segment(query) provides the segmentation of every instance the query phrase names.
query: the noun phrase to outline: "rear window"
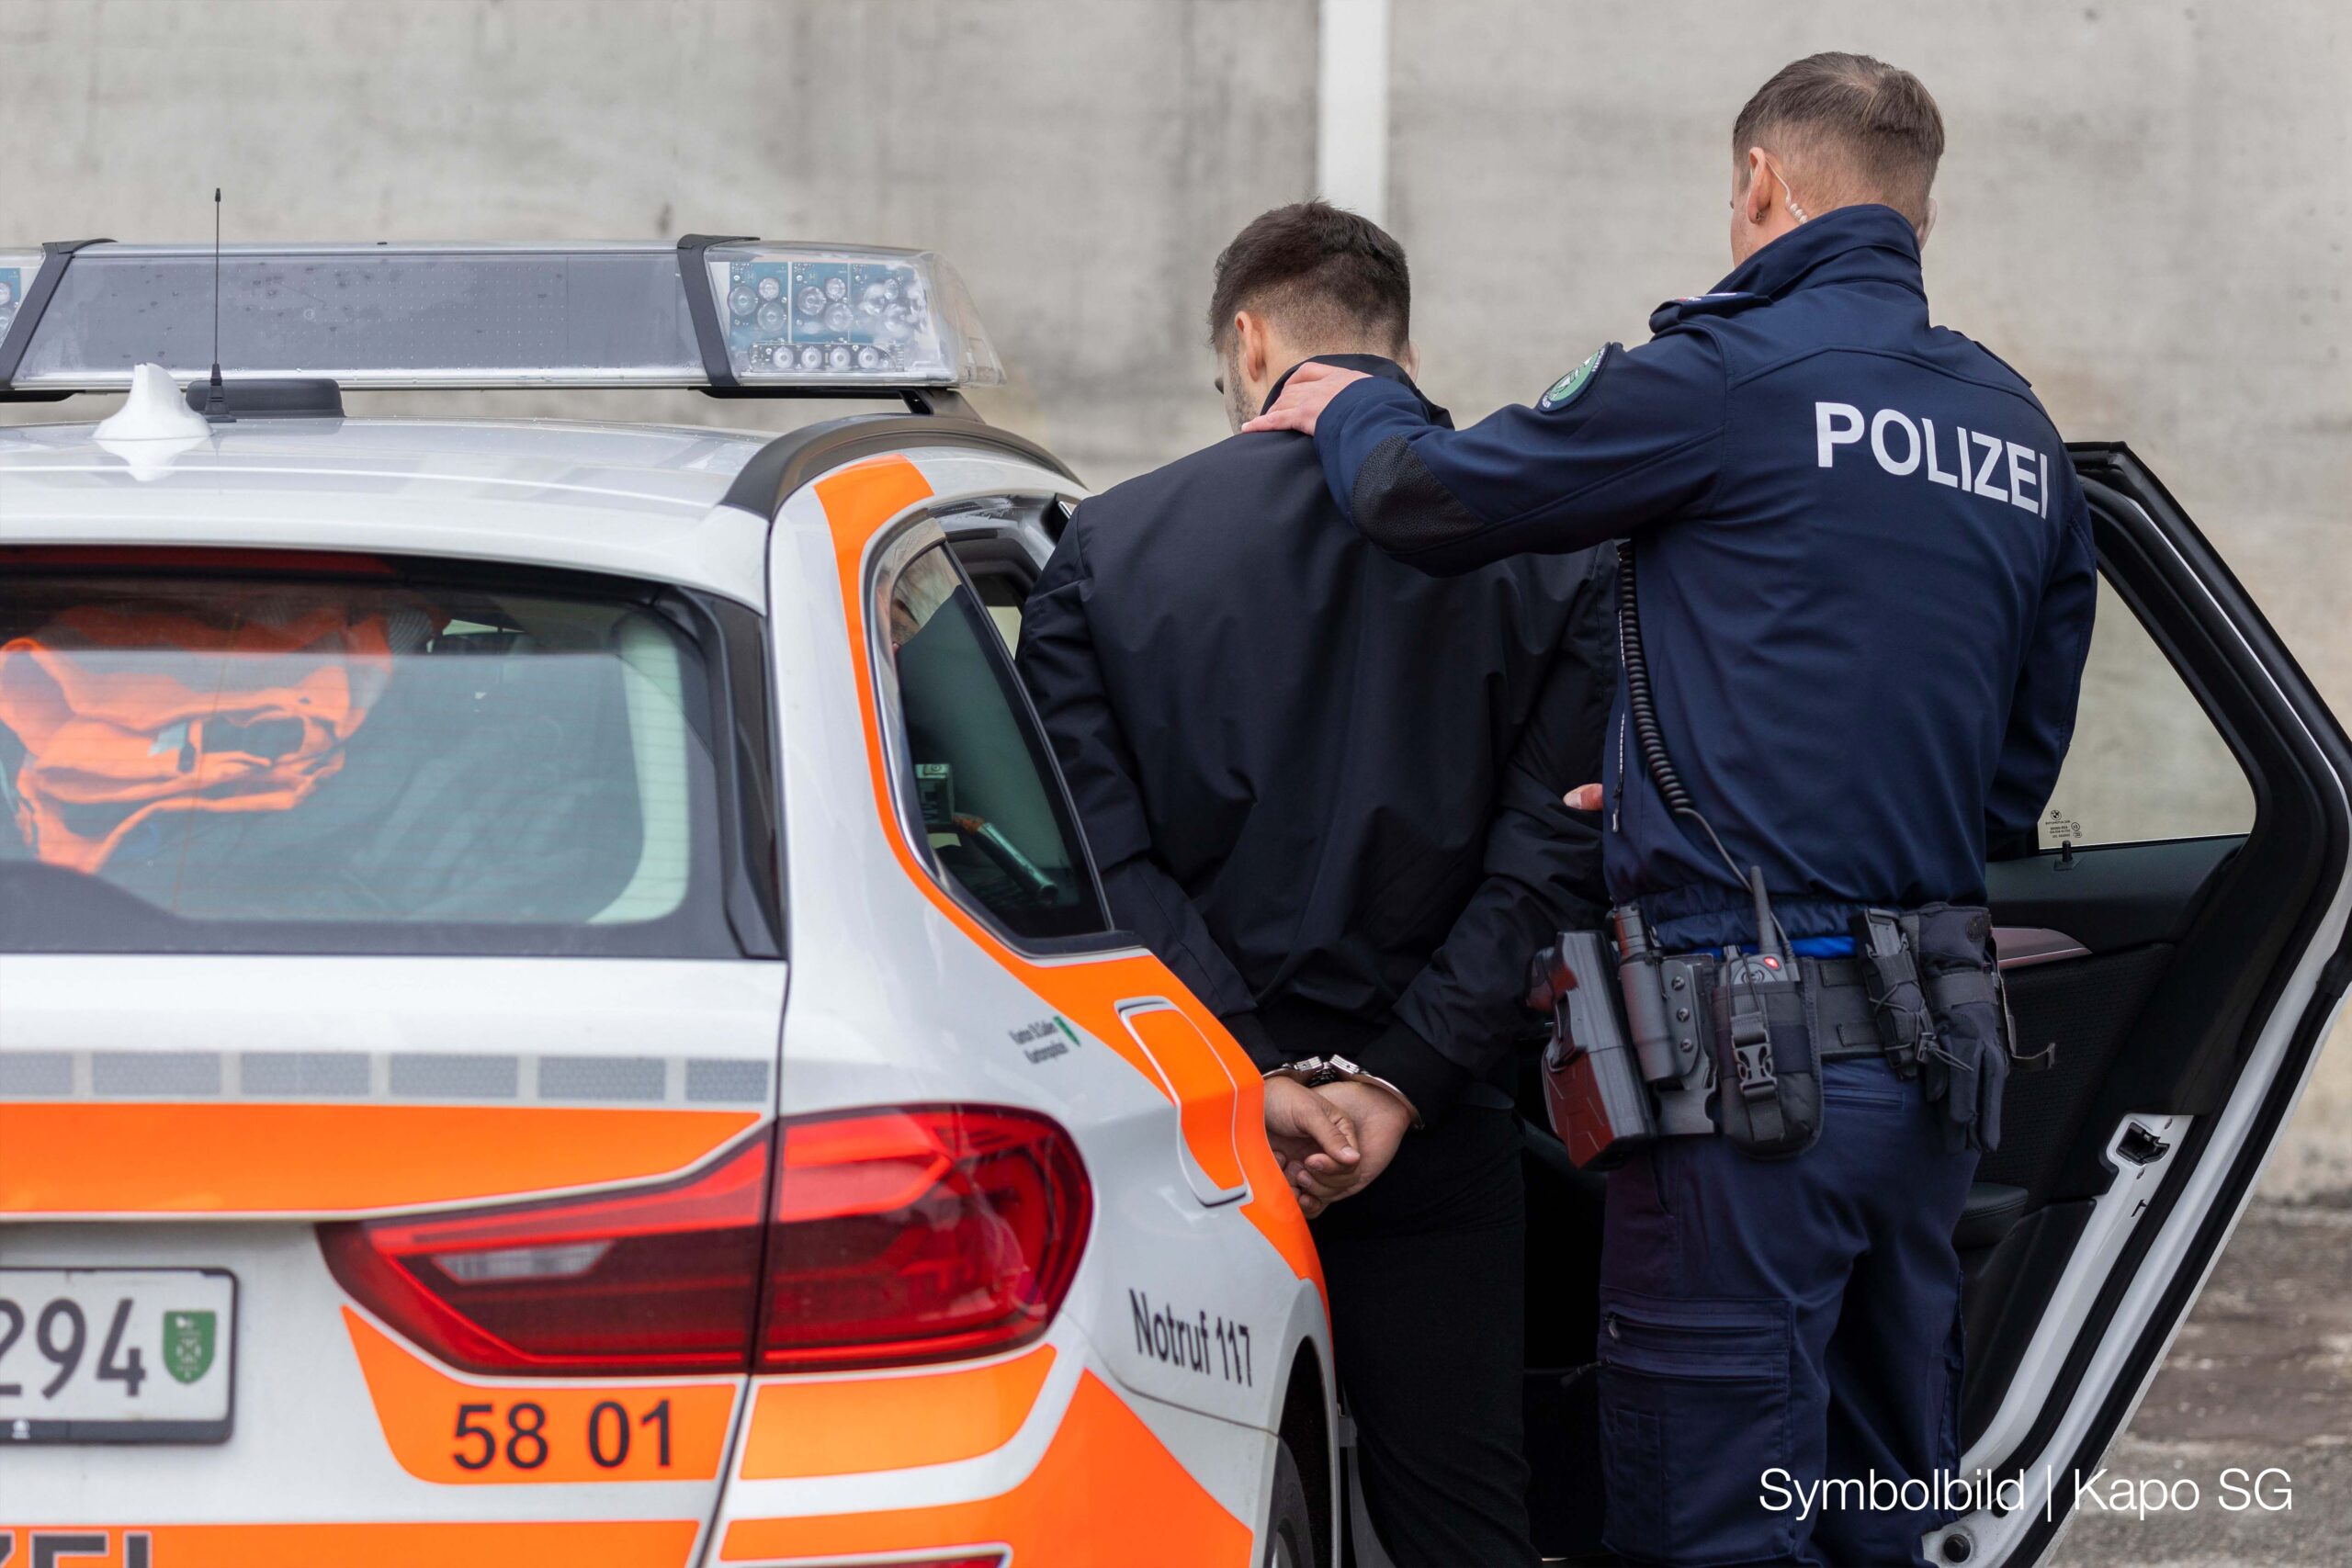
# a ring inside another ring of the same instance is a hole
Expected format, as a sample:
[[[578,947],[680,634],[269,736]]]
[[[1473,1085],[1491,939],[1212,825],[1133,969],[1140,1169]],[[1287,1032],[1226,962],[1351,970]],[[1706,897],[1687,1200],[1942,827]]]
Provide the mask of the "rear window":
[[[703,649],[649,593],[382,570],[379,575],[325,577],[261,571],[7,570],[0,583],[0,951],[734,954],[722,901],[711,678]]]

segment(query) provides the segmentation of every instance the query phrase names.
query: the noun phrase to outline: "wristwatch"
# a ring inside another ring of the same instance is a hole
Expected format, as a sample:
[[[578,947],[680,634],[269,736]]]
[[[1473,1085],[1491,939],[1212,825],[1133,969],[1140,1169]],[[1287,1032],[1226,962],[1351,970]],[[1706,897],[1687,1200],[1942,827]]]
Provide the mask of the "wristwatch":
[[[1396,1099],[1407,1111],[1416,1130],[1424,1126],[1423,1119],[1408,1096],[1394,1083],[1369,1073],[1346,1057],[1335,1054],[1328,1056],[1314,1056],[1281,1065],[1264,1072],[1264,1078],[1287,1077],[1311,1089],[1339,1082],[1359,1082],[1381,1090]]]

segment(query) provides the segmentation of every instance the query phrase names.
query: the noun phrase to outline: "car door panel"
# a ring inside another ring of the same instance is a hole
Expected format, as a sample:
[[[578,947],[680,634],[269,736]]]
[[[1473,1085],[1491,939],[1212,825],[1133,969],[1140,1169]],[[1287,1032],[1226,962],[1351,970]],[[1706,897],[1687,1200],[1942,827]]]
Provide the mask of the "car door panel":
[[[1970,1367],[1962,1411],[1968,1464],[2055,1474],[2057,1507],[1967,1515],[1943,1533],[1967,1535],[1977,1560],[2029,1563],[2045,1555],[2073,1497],[2067,1469],[2096,1470],[2226,1235],[2293,1100],[2346,978],[2340,945],[2352,889],[2346,877],[2352,821],[2344,781],[2352,765],[2343,735],[2236,581],[2150,473],[2120,446],[2074,449],[2092,509],[2102,572],[2119,604],[2163,656],[2244,773],[2254,800],[2251,829],[2236,834],[2048,851],[1994,863],[1988,879],[1996,924],[2064,933],[2084,951],[2006,972],[2021,1050],[2057,1045],[2048,1070],[2013,1074],[2006,1100],[2004,1145],[1983,1163],[1980,1182],[2026,1194],[2013,1224],[1986,1226],[1965,1256]],[[2152,735],[2143,767],[2160,775],[2168,757]],[[2086,716],[2107,694],[2086,686]]]
[[[2033,1206],[2063,1195],[2057,1185],[2075,1134],[2097,1095],[2097,1088],[2124,1049],[2129,1025],[2177,950],[2169,943],[2154,943],[2009,972],[2006,981],[2020,1050],[2051,1052],[2047,1068],[2013,1074],[2004,1100],[2002,1146],[1982,1158],[1977,1180],[2021,1187],[2030,1194]]]
[[[2200,895],[2244,844],[2242,835],[2075,850],[2072,855],[2048,853],[1994,863],[1987,868],[1990,902],[2002,925],[2058,931],[2073,938],[2093,953],[2106,953],[2146,943],[2177,940],[2198,909]]]

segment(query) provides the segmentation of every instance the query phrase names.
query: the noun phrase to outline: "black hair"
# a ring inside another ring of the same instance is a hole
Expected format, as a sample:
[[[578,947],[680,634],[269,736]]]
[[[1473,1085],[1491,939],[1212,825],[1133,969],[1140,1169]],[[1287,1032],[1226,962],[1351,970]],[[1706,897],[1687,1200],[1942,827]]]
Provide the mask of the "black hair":
[[[1355,339],[1400,352],[1409,338],[1410,281],[1405,252],[1396,240],[1369,219],[1317,199],[1271,209],[1245,226],[1217,258],[1208,317],[1212,346],[1226,349],[1236,312],[1246,308],[1283,318],[1291,335],[1320,344]]]

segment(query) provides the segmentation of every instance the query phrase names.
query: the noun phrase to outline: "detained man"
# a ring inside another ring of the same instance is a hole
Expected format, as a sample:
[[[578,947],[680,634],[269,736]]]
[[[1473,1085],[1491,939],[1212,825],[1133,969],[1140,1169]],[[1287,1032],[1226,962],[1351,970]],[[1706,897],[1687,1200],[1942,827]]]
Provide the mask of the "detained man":
[[[1267,1133],[1302,1190],[1327,1274],[1342,1394],[1357,1425],[1366,1506],[1385,1548],[1401,1567],[1532,1564],[1521,1438],[1524,1200],[1510,1082],[1528,958],[1557,929],[1599,923],[1599,824],[1562,805],[1555,780],[1595,776],[1614,678],[1611,568],[1598,554],[1529,557],[1442,581],[1398,563],[1344,524],[1308,443],[1280,435],[1237,435],[1082,503],[1027,604],[1018,658],[1078,803],[1118,922],[1137,933],[1226,1023],[1267,1073]],[[1363,218],[1316,202],[1278,209],[1249,223],[1218,260],[1207,320],[1234,427],[1265,408],[1302,363],[1343,367],[1390,381],[1438,422],[1446,417],[1413,387],[1408,263],[1396,242]]]

